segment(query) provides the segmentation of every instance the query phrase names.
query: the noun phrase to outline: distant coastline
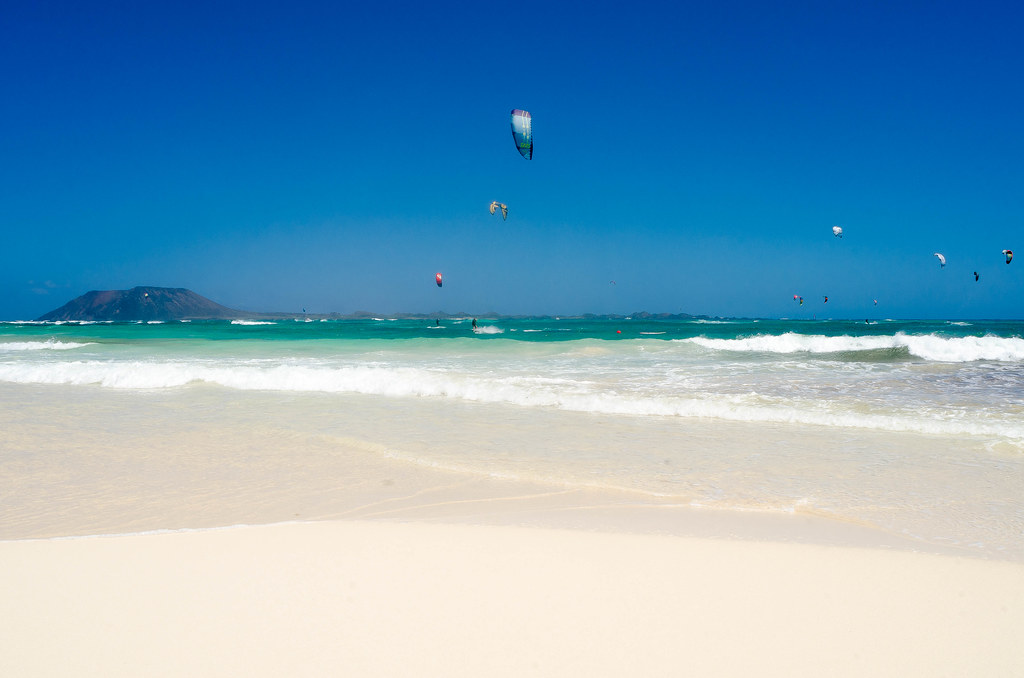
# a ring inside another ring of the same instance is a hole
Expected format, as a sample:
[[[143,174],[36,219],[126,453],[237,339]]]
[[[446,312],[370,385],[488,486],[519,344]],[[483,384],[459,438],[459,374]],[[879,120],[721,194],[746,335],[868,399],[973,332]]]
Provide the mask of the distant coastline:
[[[226,307],[185,288],[171,288],[148,286],[138,286],[127,290],[96,290],[88,292],[37,318],[38,321],[152,321],[216,319],[231,320],[262,319],[273,320],[303,318],[318,319],[354,320],[382,317],[401,319],[481,318],[496,319],[550,318],[571,319],[625,319],[674,320],[710,317],[680,313],[654,313],[643,311],[627,314],[547,314],[543,315],[455,312],[438,311],[426,313],[387,313],[360,311],[346,314],[334,312],[326,313],[246,311]]]

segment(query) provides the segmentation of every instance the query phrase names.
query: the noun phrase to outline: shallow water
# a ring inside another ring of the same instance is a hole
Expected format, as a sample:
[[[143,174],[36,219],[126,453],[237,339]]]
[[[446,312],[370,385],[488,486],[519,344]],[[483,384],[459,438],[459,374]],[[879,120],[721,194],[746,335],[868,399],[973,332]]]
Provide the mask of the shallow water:
[[[278,517],[297,487],[324,494],[317,515],[344,509],[330,500],[331,492],[378,491],[384,463],[391,477],[443,469],[484,478],[510,478],[578,488],[614,488],[656,501],[732,510],[813,513],[979,554],[1024,559],[1024,344],[1019,323],[888,323],[870,324],[798,321],[615,321],[531,319],[486,322],[489,334],[472,333],[468,320],[446,320],[435,330],[424,321],[394,320],[240,325],[227,322],[87,325],[0,324],[1,475],[21,489],[11,504],[54,496],[90,473],[116,503],[118,476],[132,479],[134,494],[174,495],[175,487],[203,487],[216,503],[230,486],[238,522],[253,522],[260,505]],[[222,450],[216,468],[201,462],[214,448]],[[332,454],[347,455],[345,467],[325,464]],[[153,512],[167,511],[167,503],[154,501]]]

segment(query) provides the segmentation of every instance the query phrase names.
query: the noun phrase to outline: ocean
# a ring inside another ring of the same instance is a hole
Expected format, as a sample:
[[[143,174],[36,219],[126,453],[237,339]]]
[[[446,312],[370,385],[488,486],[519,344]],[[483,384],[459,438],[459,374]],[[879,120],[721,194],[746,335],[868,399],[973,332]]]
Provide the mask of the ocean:
[[[132,439],[139,455],[196,464],[203,448],[261,430],[274,441],[275,474],[303,466],[303,442],[314,439],[322,454],[342,454],[354,446],[400,465],[582,488],[603,488],[702,509],[812,514],[876,529],[927,545],[950,547],[978,556],[1024,560],[1024,322],[986,321],[516,318],[480,320],[474,331],[470,319],[413,320],[382,317],[362,320],[190,321],[158,323],[0,322],[0,480],[26,498],[47,478],[49,498],[83,474],[117,474],[117,469],[89,467],[88,460],[114,438]],[[166,427],[183,432],[181,443],[148,450],[145,440]],[[216,420],[218,438],[187,432],[202,419]],[[79,449],[74,475],[60,465],[67,448]],[[74,416],[89,402],[108,416]],[[19,507],[0,500],[0,515],[18,516]],[[274,492],[273,480],[262,479],[259,491]],[[245,460],[238,458],[234,470],[245,475]]]

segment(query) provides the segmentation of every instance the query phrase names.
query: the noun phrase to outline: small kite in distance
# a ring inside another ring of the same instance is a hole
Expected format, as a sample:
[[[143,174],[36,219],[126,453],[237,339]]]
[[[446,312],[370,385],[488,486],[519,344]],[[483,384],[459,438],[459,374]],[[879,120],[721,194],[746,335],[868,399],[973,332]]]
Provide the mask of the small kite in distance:
[[[974,277],[976,282],[979,281],[979,275],[977,271],[974,272]]]
[[[946,264],[946,260],[943,254],[936,252],[932,254],[939,259],[940,263],[940,268],[943,268]]]
[[[843,236],[843,230],[840,226],[836,225],[832,227],[832,231],[835,237],[842,238]]]
[[[1009,265],[1012,260],[1013,256],[1013,252],[1010,250],[1002,250],[1002,252],[1005,256],[1005,263]]]
[[[507,220],[508,210],[507,205],[504,204],[497,201],[492,201],[489,207],[490,214],[495,214],[496,210],[500,208],[503,220]]]
[[[437,287],[442,287],[443,281],[441,272],[437,272],[435,276],[435,279]]]

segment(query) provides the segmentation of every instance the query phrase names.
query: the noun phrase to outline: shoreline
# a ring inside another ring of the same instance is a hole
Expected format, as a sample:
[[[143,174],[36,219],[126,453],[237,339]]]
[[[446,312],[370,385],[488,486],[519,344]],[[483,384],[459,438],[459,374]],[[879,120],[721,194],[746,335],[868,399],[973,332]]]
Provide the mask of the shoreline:
[[[0,499],[0,627],[0,675],[44,677],[73,675],[120,676],[551,676],[792,676],[1023,675],[1024,655],[1017,632],[1024,627],[1024,564],[987,551],[924,542],[815,512],[814,506],[755,510],[697,508],[684,499],[595,486],[544,483],[534,477],[502,477],[453,468],[459,458],[437,454],[470,449],[456,440],[490,442],[500,409],[419,402],[395,411],[379,400],[251,393],[243,397],[205,386],[176,393],[121,393],[89,388],[65,389],[57,402],[47,387],[0,387],[0,426],[6,433],[0,467],[6,493]],[[623,428],[597,417],[512,413],[502,429],[559,449],[591,452],[608,437],[642,450],[634,425]],[[718,425],[697,439],[692,426],[686,443],[695,449],[728,434]],[[381,425],[410,427],[413,434],[390,443]],[[519,455],[507,467],[536,472],[536,460]],[[477,467],[506,459],[492,442]],[[787,439],[776,431],[780,451]]]
[[[359,519],[490,524],[877,547],[1024,562],[1020,551],[983,540],[954,542],[912,537],[914,526],[882,523],[871,516],[829,511],[828,504],[801,500],[808,488],[779,493],[776,505],[715,506],[680,484],[665,484],[672,493],[653,493],[660,470],[701,482],[696,463],[717,479],[731,467],[745,469],[748,492],[756,492],[759,477],[785,484],[787,464],[806,463],[806,457],[790,457],[788,432],[772,425],[687,423],[663,419],[619,419],[578,413],[524,411],[488,404],[453,404],[426,399],[404,402],[398,410],[385,398],[247,392],[242,396],[214,386],[137,393],[83,386],[61,389],[36,385],[4,385],[0,390],[0,427],[6,431],[0,473],[6,491],[0,499],[0,540],[108,534],[341,519]],[[856,451],[873,452],[879,443],[906,457],[912,443],[925,455],[934,451],[920,435],[889,439],[862,433],[856,448],[830,452],[828,432],[804,428],[800,433],[829,453],[816,461],[871,486],[873,469],[856,460]],[[614,453],[653,472],[646,488],[617,486]],[[926,481],[937,486],[959,469],[951,465]],[[915,468],[908,463],[898,471],[908,478]],[[722,451],[714,457],[700,456],[713,447]],[[580,460],[570,477],[563,471]]]
[[[928,543],[870,526],[816,514],[782,511],[747,511],[625,501],[613,491],[558,490],[523,496],[494,496],[483,498],[460,498],[452,496],[446,501],[376,512],[371,505],[344,511],[342,515],[235,523],[199,518],[193,524],[170,527],[152,525],[102,531],[69,530],[65,533],[0,537],[0,544],[113,539],[331,523],[357,523],[391,525],[411,525],[577,531],[590,534],[631,537],[642,536],[687,539],[703,539],[745,543],[797,544],[807,546],[883,550],[1014,564],[1024,567],[1024,563],[997,553],[971,551],[961,547]]]

